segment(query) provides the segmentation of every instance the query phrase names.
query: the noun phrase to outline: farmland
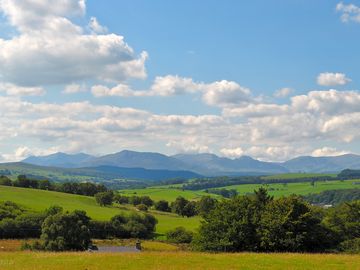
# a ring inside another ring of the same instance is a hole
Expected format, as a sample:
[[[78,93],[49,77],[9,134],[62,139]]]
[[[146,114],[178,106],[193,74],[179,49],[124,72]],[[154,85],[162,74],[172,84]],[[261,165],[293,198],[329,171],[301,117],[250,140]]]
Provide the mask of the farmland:
[[[37,211],[42,211],[53,205],[57,205],[61,206],[66,210],[72,211],[77,209],[86,211],[89,216],[95,220],[108,220],[112,217],[122,212],[129,213],[136,210],[134,207],[128,206],[123,206],[101,207],[97,205],[94,198],[85,196],[48,191],[12,187],[0,186],[0,195],[1,201],[12,201],[26,207],[30,210]],[[183,218],[171,213],[167,213],[154,211],[149,211],[158,219],[157,232],[159,234],[163,234],[169,230],[179,226],[183,226],[190,230],[195,230],[198,226],[201,219],[197,217],[189,218]]]
[[[155,269],[159,270],[164,269],[236,269],[267,269],[271,270],[282,269],[305,270],[309,269],[326,270],[330,269],[339,270],[350,270],[359,269],[360,261],[360,256],[356,255],[296,254],[256,254],[252,253],[218,254],[182,252],[173,252],[165,251],[160,252],[124,253],[120,254],[68,253],[58,253],[6,252],[0,253],[0,267],[5,270],[9,269],[13,270],[22,269],[35,269],[39,270],[46,269],[67,269],[71,264],[71,269],[148,269]]]

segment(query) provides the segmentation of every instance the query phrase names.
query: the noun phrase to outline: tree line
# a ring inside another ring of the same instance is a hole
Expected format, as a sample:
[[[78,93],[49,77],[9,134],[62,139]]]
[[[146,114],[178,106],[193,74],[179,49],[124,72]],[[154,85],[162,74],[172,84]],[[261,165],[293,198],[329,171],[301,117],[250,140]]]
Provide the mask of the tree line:
[[[157,222],[156,218],[149,214],[142,214],[132,213],[128,215],[120,214],[115,216],[108,221],[96,221],[87,216],[85,211],[77,210],[70,212],[65,212],[60,206],[53,206],[43,212],[37,213],[31,213],[16,204],[12,202],[2,202],[0,205],[0,238],[5,239],[14,239],[39,238],[43,241],[35,243],[35,246],[28,246],[28,248],[40,249],[57,251],[70,250],[84,250],[88,248],[91,243],[91,239],[98,238],[138,238],[145,239],[153,236]]]
[[[16,180],[12,181],[11,179],[6,176],[0,176],[0,185],[17,187],[38,189],[45,190],[54,191],[73,194],[89,196],[93,196],[100,192],[105,192],[109,190],[102,184],[96,184],[89,182],[78,183],[74,182],[54,183],[48,180],[40,180],[28,178],[26,175],[19,175]]]
[[[193,240],[193,245],[197,250],[208,251],[236,252],[241,251],[266,252],[311,252],[344,251],[355,251],[360,252],[360,201],[345,203],[327,210],[312,206],[302,198],[294,195],[275,199],[269,195],[265,189],[261,188],[254,195],[244,196],[238,196],[231,199],[218,202],[213,210],[204,216],[204,222],[200,225],[199,232]]]

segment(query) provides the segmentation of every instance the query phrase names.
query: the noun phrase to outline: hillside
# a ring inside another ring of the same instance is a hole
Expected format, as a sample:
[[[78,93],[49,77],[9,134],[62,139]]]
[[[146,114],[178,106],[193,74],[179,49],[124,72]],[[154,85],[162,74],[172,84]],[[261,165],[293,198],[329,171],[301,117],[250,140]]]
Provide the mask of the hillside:
[[[29,209],[35,211],[42,211],[53,205],[57,205],[61,206],[66,210],[72,211],[77,209],[86,211],[90,217],[96,220],[108,220],[112,217],[122,212],[128,213],[132,211],[137,211],[132,206],[123,206],[101,207],[97,205],[94,198],[90,197],[63,193],[48,191],[12,187],[0,186],[0,201],[12,201]],[[158,212],[154,211],[150,211],[158,220],[158,224],[156,230],[157,234],[163,234],[167,231],[176,227],[182,226],[190,230],[195,230],[198,226],[200,221],[200,217],[187,218],[183,218],[171,213]]]

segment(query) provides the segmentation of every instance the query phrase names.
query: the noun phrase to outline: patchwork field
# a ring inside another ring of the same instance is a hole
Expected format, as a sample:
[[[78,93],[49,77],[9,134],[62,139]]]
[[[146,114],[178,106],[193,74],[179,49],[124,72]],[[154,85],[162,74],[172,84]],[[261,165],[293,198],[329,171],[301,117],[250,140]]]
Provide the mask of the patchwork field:
[[[304,254],[257,254],[251,253],[223,254],[194,253],[177,251],[173,252],[164,251],[166,252],[152,252],[111,254],[89,253],[46,253],[40,252],[36,253],[30,252],[0,252],[0,269],[5,270],[18,270],[35,269],[39,270],[48,269],[68,269],[70,265],[72,270],[82,269],[105,269],[109,270],[116,269],[154,269],[158,270],[209,269],[236,269],[247,270],[258,269],[281,270],[285,269],[292,270],[355,270],[360,269],[360,255],[350,255]]]
[[[5,201],[9,200],[19,204],[31,210],[38,211],[42,211],[53,205],[57,205],[61,206],[66,210],[72,211],[77,209],[86,211],[90,217],[96,220],[108,220],[112,217],[122,212],[128,213],[132,211],[137,211],[132,206],[123,206],[101,207],[97,205],[94,198],[90,197],[63,193],[48,191],[12,187],[0,186],[0,200]],[[163,234],[167,231],[176,227],[182,226],[190,230],[195,230],[198,226],[200,222],[200,217],[187,218],[183,218],[171,213],[166,213],[154,211],[149,211],[158,219],[157,232],[159,234]]]
[[[203,191],[197,191],[183,190],[179,188],[174,188],[174,184],[170,186],[154,187],[150,187],[142,189],[121,190],[119,191],[122,195],[129,196],[137,195],[138,196],[148,196],[156,201],[161,200],[174,201],[179,195],[189,200],[197,200],[206,195],[211,196],[216,198],[220,198],[222,197],[214,194],[209,194]]]
[[[293,194],[302,195],[306,195],[312,193],[319,193],[326,190],[345,189],[349,189],[360,188],[360,184],[360,180],[347,180],[343,181],[323,181],[315,182],[313,187],[310,182],[299,183],[277,184],[269,184],[265,185],[265,186],[269,192],[269,194],[275,197],[287,196]],[[248,185],[242,185],[228,186],[224,188],[229,189],[234,189],[238,191],[241,196],[248,193],[253,193],[255,190],[264,185],[256,184],[250,184]],[[353,184],[358,182],[359,184]]]

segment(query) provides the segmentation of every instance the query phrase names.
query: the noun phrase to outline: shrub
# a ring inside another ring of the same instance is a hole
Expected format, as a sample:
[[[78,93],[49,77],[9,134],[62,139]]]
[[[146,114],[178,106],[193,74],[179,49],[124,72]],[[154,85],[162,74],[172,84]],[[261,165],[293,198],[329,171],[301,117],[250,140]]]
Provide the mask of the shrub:
[[[141,211],[147,212],[148,210],[148,206],[144,204],[140,204],[136,206],[137,209]]]
[[[192,241],[193,237],[193,233],[190,231],[184,230],[186,229],[182,227],[178,227],[173,230],[168,231],[166,234],[167,240],[172,243],[189,243]]]
[[[170,209],[168,201],[164,200],[161,200],[155,203],[155,209],[159,211],[168,212],[172,211],[171,210],[171,207]]]
[[[113,196],[114,196],[112,191],[109,191],[105,192],[100,192],[96,194],[95,195],[96,202],[101,206],[104,206],[111,205],[113,201]]]

